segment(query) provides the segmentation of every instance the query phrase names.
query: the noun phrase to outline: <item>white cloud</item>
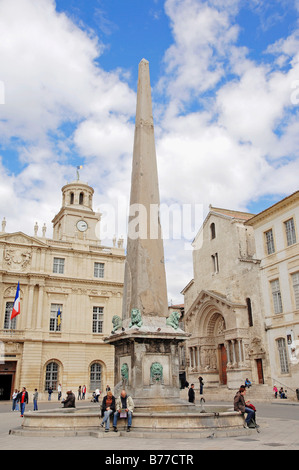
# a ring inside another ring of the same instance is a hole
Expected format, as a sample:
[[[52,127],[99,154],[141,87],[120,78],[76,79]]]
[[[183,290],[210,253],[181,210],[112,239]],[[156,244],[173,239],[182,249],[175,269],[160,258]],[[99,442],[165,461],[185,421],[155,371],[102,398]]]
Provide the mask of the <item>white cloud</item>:
[[[95,114],[102,118],[113,112],[129,115],[132,111],[132,94],[127,85],[121,82],[118,73],[107,73],[96,66],[95,60],[101,53],[102,47],[96,36],[92,36],[75,25],[65,14],[56,12],[54,0],[12,0],[0,2],[0,34],[1,80],[5,83],[6,103],[1,109],[0,132],[7,137],[16,136],[29,140],[45,139],[50,131],[56,132],[57,128],[65,122],[76,122]]]
[[[224,60],[231,45],[236,41],[239,29],[237,25],[231,23],[231,14],[235,13],[237,1],[226,2],[224,8],[224,1],[205,2],[192,0],[166,0],[165,9],[170,19],[175,43],[166,51],[165,58],[167,76],[161,80],[160,87],[171,97],[172,101],[177,102],[177,110],[182,109],[183,103],[216,86],[225,74],[225,67]]]
[[[221,0],[203,2],[199,0],[166,0],[166,12],[170,17],[174,34],[174,43],[165,54],[166,70],[165,85],[170,96],[169,105],[160,123],[158,146],[159,151],[161,176],[164,186],[163,197],[174,199],[216,203],[227,207],[244,209],[250,200],[258,195],[269,194],[273,189],[270,179],[284,167],[284,175],[288,182],[277,181],[277,193],[282,194],[282,188],[289,187],[290,192],[295,189],[290,165],[298,165],[298,160],[290,163],[285,160],[286,155],[292,158],[298,157],[297,135],[298,119],[296,108],[291,104],[292,85],[299,73],[297,54],[298,46],[295,34],[276,43],[265,52],[278,55],[289,53],[290,70],[279,70],[277,64],[257,63],[248,59],[248,49],[238,42],[238,26],[234,23],[241,4],[237,1],[225,2]],[[202,109],[196,112],[182,114],[185,106]],[[196,98],[200,98],[200,105],[196,105]]]
[[[118,69],[109,73],[99,67],[96,61],[104,47],[93,32],[87,32],[76,25],[63,13],[57,13],[54,0],[7,0],[0,3],[0,50],[1,70],[0,80],[5,84],[5,105],[0,106],[0,127],[1,141],[9,151],[10,145],[23,167],[16,175],[6,174],[2,190],[7,196],[8,205],[3,203],[0,214],[6,215],[11,228],[17,229],[17,224],[25,230],[32,226],[32,220],[40,211],[50,226],[52,217],[59,209],[61,202],[60,188],[69,180],[75,179],[75,172],[67,161],[74,151],[80,159],[90,159],[92,172],[85,166],[83,172],[97,188],[101,188],[100,177],[106,171],[105,184],[112,186],[111,174],[128,151],[132,125],[129,121],[135,110],[135,94],[121,78],[122,70]],[[102,164],[96,165],[93,160],[101,157]],[[11,203],[14,199],[15,207],[22,207],[22,211],[16,211]],[[112,135],[112,126],[117,130],[118,138]],[[13,199],[8,197],[11,191],[15,195]],[[129,145],[132,150],[133,137]]]
[[[164,57],[165,72],[157,88],[163,95],[163,104],[153,103],[159,114],[156,124],[157,149],[162,203],[202,203],[206,211],[209,203],[234,209],[245,209],[251,200],[269,194],[287,194],[297,189],[299,134],[298,106],[291,102],[292,86],[299,78],[298,31],[268,46],[264,59],[250,59],[248,49],[240,42],[237,15],[241,7],[239,0],[165,0],[165,11],[170,20],[173,40]],[[51,220],[61,205],[60,187],[75,177],[72,158],[86,160],[81,177],[95,188],[94,209],[100,211],[103,204],[114,204],[123,213],[129,197],[134,128],[131,119],[135,112],[135,94],[124,81],[126,75],[119,69],[109,73],[99,67],[97,60],[105,47],[94,34],[76,25],[65,14],[56,12],[54,0],[0,0],[0,80],[5,86],[5,105],[0,106],[0,128],[1,142],[9,147],[11,138],[18,138],[16,147],[22,167],[16,174],[9,173],[2,162],[0,169],[0,217],[7,216],[7,231],[21,230],[32,234],[36,218],[40,226],[46,221],[50,235]],[[165,245],[169,294],[174,302],[180,301],[178,294],[192,276],[192,263],[190,252],[184,250],[185,240],[168,241]],[[125,235],[122,222],[117,235]]]

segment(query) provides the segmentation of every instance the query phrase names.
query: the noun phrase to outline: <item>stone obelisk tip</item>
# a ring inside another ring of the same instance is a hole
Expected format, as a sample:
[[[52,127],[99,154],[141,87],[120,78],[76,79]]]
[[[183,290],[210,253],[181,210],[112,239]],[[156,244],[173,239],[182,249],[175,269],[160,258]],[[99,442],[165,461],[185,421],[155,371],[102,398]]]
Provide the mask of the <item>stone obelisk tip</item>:
[[[143,58],[139,65],[135,131],[132,172],[129,224],[123,308],[123,320],[130,319],[132,309],[137,309],[141,312],[145,325],[147,317],[167,317],[168,311],[167,291],[164,258],[164,251],[159,214],[160,200],[156,156],[149,67],[149,62]],[[149,321],[150,325],[156,322]],[[138,206],[138,214],[135,213]]]

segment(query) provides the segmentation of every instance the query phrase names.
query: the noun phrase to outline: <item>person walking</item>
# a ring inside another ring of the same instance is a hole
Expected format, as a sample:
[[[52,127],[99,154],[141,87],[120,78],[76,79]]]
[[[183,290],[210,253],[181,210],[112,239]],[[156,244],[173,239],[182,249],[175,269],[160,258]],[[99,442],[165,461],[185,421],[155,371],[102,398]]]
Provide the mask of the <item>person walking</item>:
[[[110,417],[112,413],[115,413],[115,407],[116,403],[115,398],[112,393],[111,391],[108,391],[106,396],[103,398],[101,415],[103,419],[100,427],[104,427],[105,424],[105,432],[109,432],[110,428]]]
[[[245,386],[241,386],[234,398],[234,410],[239,413],[244,415],[246,412],[247,414],[245,421],[248,428],[252,418],[254,418],[255,413],[253,409],[246,406],[246,405],[250,403],[250,401],[245,402],[245,398],[246,390]]]
[[[203,379],[200,375],[198,378],[200,387],[200,395],[203,395],[203,390],[204,384]]]
[[[17,411],[18,395],[19,393],[17,389],[15,389],[14,393],[12,395],[12,411]]]
[[[33,395],[33,399],[34,409],[33,411],[38,411],[38,407],[37,403],[38,399],[38,392],[36,388],[35,391]]]
[[[188,392],[188,399],[189,403],[195,403],[195,397],[194,384],[191,384],[191,386]]]
[[[50,385],[48,388],[48,401],[51,401],[51,397],[53,392],[53,389]]]
[[[18,396],[18,397],[20,404],[21,417],[25,416],[24,415],[26,404],[28,404],[28,393],[25,387],[23,387],[22,391]]]
[[[278,389],[276,385],[274,384],[273,390],[275,399],[277,399],[278,395]]]
[[[98,404],[99,400],[101,393],[98,387],[95,391],[95,400]]]
[[[59,384],[57,389],[58,393],[58,401],[60,401],[62,396],[62,387],[60,383]]]

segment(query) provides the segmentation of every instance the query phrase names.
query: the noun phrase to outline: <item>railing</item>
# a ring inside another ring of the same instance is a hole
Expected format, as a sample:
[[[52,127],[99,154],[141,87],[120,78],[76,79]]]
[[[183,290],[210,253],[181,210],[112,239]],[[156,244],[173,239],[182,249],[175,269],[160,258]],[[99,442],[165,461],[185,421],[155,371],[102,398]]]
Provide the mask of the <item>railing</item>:
[[[273,385],[278,383],[280,385],[284,387],[289,391],[290,390],[296,394],[296,390],[289,386],[283,383],[278,380],[273,378],[272,376],[271,378],[273,382]]]

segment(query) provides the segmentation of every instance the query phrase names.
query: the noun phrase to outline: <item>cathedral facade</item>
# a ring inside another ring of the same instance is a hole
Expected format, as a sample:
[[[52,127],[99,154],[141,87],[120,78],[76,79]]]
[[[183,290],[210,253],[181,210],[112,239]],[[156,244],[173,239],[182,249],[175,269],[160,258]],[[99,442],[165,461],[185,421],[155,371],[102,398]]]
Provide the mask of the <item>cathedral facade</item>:
[[[299,193],[298,191],[256,215],[212,207],[193,243],[193,257],[194,277],[183,290],[185,301],[185,329],[193,335],[187,343],[187,377],[189,382],[198,383],[198,377],[203,376],[207,387],[214,388],[225,386],[229,389],[236,389],[248,378],[256,385],[263,385],[269,398],[272,394],[273,384],[288,391],[288,396],[296,399],[296,391],[299,381],[299,289]]]
[[[6,220],[3,221],[0,237],[0,399],[5,400],[10,399],[12,391],[25,386],[30,394],[37,387],[41,399],[47,397],[47,391],[50,386],[56,392],[61,383],[63,395],[68,390],[77,391],[79,386],[86,386],[88,395],[92,394],[97,387],[101,390],[114,381],[114,347],[104,343],[103,338],[111,333],[113,315],[120,314],[122,307],[123,283],[125,256],[122,240],[114,240],[113,247],[102,246],[99,235],[100,214],[94,212],[92,208],[94,189],[79,180],[62,187],[62,207],[53,220],[53,238],[47,238],[45,226],[40,237],[36,224],[33,237],[23,233],[6,233]],[[11,316],[17,284],[20,283],[21,314],[11,321]]]
[[[255,256],[254,228],[245,226],[245,222],[252,218],[251,214],[210,207],[210,211],[193,243],[193,256],[194,278],[183,290],[185,301],[185,329],[192,334],[187,346],[188,368],[188,382],[198,383],[198,377],[203,375],[206,387],[218,387],[222,385],[230,389],[237,389],[248,377],[257,384],[266,384],[270,381],[269,360],[266,346],[266,338],[263,320],[262,303],[260,287],[260,263]]]

